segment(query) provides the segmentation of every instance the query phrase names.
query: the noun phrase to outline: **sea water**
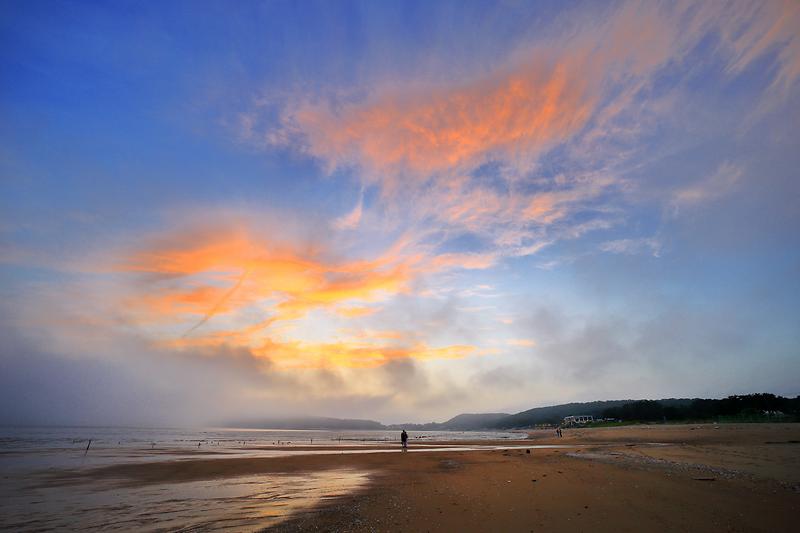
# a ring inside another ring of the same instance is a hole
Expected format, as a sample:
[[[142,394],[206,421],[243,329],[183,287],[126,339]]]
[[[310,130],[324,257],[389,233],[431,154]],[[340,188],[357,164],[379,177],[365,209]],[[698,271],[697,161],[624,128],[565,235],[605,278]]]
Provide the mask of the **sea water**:
[[[216,457],[290,455],[292,447],[303,447],[305,453],[313,453],[314,447],[321,449],[332,445],[354,447],[399,443],[400,432],[380,430],[350,430],[346,431],[226,428],[198,428],[84,427],[0,427],[0,472],[21,469],[58,467],[79,468],[99,466],[124,462],[139,462],[203,456]],[[497,431],[425,431],[413,432],[409,433],[411,443],[433,444],[446,441],[505,440],[525,438],[525,433]]]
[[[353,431],[233,429],[217,428],[196,429],[109,427],[0,427],[0,529],[19,531],[65,530],[128,530],[147,531],[220,529],[250,531],[270,526],[328,501],[357,491],[369,482],[370,472],[347,469],[337,469],[301,474],[264,474],[177,483],[166,482],[132,486],[103,480],[60,486],[46,482],[47,476],[65,469],[76,471],[122,463],[239,457],[266,457],[305,454],[342,453],[330,447],[346,447],[345,454],[372,451],[376,445],[397,445],[400,432],[367,430]],[[436,444],[448,441],[519,439],[526,435],[512,432],[460,432],[429,431],[410,434],[412,442],[443,450],[468,449]]]

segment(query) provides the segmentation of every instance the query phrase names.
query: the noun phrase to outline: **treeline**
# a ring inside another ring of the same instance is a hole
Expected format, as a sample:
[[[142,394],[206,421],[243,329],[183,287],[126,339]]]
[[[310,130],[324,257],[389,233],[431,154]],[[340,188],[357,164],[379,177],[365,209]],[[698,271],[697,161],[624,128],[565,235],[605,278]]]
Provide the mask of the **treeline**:
[[[572,415],[591,415],[597,417],[606,409],[624,405],[635,400],[605,400],[590,402],[576,402],[551,406],[533,408],[525,411],[507,416],[494,421],[488,427],[494,429],[509,429],[534,427],[538,425],[547,424],[555,425],[561,423],[564,417]]]
[[[767,393],[760,394],[736,395],[721,399],[695,399],[681,404],[673,403],[667,404],[658,400],[640,400],[604,409],[601,417],[628,421],[699,420],[707,420],[723,418],[734,418],[751,419],[788,417],[796,420],[800,414],[800,396],[793,398],[787,398]]]

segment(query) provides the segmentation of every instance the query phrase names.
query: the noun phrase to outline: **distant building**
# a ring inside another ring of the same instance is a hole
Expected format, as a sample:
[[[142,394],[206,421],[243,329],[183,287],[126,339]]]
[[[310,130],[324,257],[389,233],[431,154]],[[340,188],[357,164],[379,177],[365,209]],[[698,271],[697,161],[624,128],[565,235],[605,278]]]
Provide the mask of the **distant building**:
[[[563,423],[562,425],[567,427],[579,425],[584,425],[590,423],[594,421],[593,415],[578,415],[576,416],[568,416],[563,419]]]

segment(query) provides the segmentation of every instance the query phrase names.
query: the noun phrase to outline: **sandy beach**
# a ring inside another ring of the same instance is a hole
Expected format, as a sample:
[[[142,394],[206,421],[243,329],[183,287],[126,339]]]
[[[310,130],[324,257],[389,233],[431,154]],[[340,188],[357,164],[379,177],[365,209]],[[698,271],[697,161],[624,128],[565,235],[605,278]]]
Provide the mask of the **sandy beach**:
[[[420,446],[407,453],[396,452],[396,446],[375,446],[358,450],[325,447],[326,454],[267,457],[206,458],[106,466],[85,471],[54,471],[39,480],[53,487],[103,483],[119,487],[139,487],[213,481],[241,476],[316,475],[326,472],[359,474],[365,481],[340,494],[334,492],[311,508],[294,510],[268,529],[272,531],[745,531],[793,531],[800,506],[800,425],[756,424],[750,425],[668,425],[566,430],[560,440],[550,431],[533,431],[525,441],[472,444],[476,449],[463,450],[464,442]],[[495,443],[512,449],[486,449]],[[564,448],[533,448],[545,445],[558,445]]]

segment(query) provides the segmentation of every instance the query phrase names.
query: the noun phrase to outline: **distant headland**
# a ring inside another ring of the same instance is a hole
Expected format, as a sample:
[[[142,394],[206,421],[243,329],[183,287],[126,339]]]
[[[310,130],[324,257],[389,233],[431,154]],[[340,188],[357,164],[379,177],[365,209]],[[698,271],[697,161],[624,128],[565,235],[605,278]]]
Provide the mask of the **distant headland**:
[[[667,423],[707,421],[724,422],[763,422],[772,421],[795,422],[800,420],[800,396],[788,398],[768,393],[729,396],[723,399],[673,398],[655,400],[641,399],[607,400],[588,402],[578,402],[534,408],[514,414],[504,413],[463,413],[443,422],[390,424],[386,425],[373,420],[324,417],[304,417],[252,419],[226,422],[225,426],[231,427],[269,429],[327,430],[394,430],[465,431],[528,429],[540,426],[555,426],[561,424],[565,417],[582,415],[594,417],[593,425],[607,425],[660,422]]]

